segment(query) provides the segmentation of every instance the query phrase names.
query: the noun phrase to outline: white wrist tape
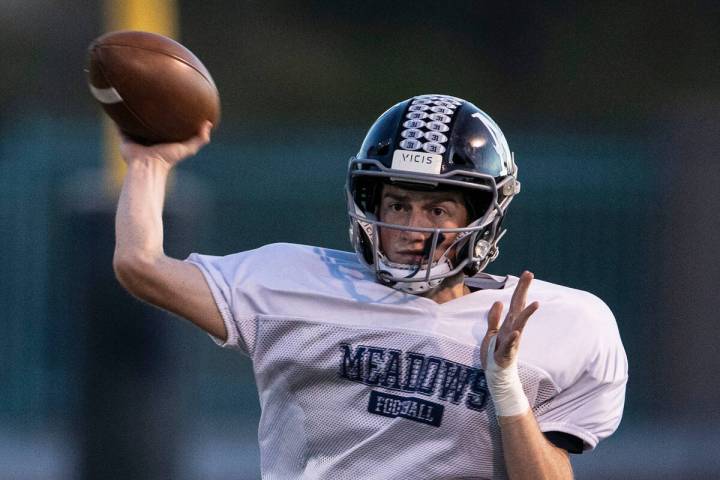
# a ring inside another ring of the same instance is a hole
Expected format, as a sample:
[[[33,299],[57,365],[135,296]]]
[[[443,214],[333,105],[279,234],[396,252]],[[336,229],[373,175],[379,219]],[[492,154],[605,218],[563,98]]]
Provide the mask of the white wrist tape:
[[[497,335],[490,340],[488,348],[485,375],[495,408],[496,416],[511,416],[523,414],[530,409],[528,400],[523,390],[520,380],[517,367],[517,356],[508,367],[500,367],[495,361],[495,350]]]

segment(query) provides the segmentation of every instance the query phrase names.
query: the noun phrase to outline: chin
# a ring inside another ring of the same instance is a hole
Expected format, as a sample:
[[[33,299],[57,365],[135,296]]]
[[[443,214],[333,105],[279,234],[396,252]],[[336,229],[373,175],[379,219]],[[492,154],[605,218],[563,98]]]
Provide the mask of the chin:
[[[427,267],[427,262],[421,256],[399,255],[394,258],[396,259],[391,259],[392,262],[400,264],[411,265],[417,265],[419,262],[423,268]]]

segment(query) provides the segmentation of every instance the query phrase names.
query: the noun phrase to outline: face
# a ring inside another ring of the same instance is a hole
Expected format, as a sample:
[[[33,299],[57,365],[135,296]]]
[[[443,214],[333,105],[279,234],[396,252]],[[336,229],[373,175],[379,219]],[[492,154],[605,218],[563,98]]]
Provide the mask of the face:
[[[380,221],[409,227],[454,228],[467,226],[469,219],[463,196],[459,191],[420,191],[410,190],[394,185],[385,184],[382,190],[378,214]],[[433,235],[429,232],[419,232],[405,231],[384,227],[379,232],[381,248],[390,261],[403,264],[418,264],[421,260],[426,240]],[[458,234],[446,234],[443,242],[438,244],[433,261],[438,260],[455,239]],[[454,251],[449,256],[452,261],[455,255]]]

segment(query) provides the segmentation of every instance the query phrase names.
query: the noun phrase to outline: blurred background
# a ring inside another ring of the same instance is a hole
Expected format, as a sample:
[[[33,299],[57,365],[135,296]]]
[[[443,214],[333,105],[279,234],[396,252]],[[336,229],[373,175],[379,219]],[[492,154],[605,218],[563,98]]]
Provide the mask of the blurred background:
[[[204,61],[221,91],[223,118],[209,146],[175,173],[166,211],[167,252],[182,259],[193,251],[222,255],[282,240],[348,250],[343,184],[347,159],[356,152],[369,125],[390,105],[418,93],[446,93],[471,100],[498,121],[515,153],[524,190],[511,207],[500,258],[487,270],[501,275],[531,269],[539,278],[591,291],[614,310],[629,359],[630,373],[625,414],[620,429],[593,452],[573,457],[577,479],[720,479],[718,315],[720,204],[720,3],[713,1],[537,2],[248,1],[146,2],[180,41]],[[113,25],[111,15],[125,2],[2,0],[0,11],[0,401],[0,479],[161,478],[259,479],[256,430],[260,412],[249,362],[236,352],[221,350],[188,323],[139,304],[119,287],[111,271],[115,198],[102,114],[87,90],[84,69],[88,43]]]

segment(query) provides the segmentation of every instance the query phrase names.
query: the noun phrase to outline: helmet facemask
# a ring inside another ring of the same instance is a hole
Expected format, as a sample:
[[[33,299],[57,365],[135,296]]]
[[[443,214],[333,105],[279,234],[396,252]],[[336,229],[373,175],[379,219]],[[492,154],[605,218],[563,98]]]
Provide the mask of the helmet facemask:
[[[506,209],[521,185],[516,180],[517,170],[502,132],[486,114],[470,103],[448,96],[420,96],[398,104],[381,116],[370,129],[358,155],[350,159],[346,187],[351,241],[361,261],[373,271],[380,282],[402,291],[417,294],[427,293],[440,286],[444,280],[462,274],[473,275],[485,268],[498,254],[497,243],[504,233],[500,228]],[[384,184],[396,185],[406,189],[435,191],[444,189],[462,192],[468,212],[468,224],[454,228],[417,227],[381,222],[377,216],[381,189]],[[391,262],[381,247],[380,234],[382,229],[421,233],[425,238],[422,260],[411,264]],[[447,123],[445,127],[432,116],[433,125],[417,127],[417,114],[424,105],[441,105],[446,111],[441,115]],[[413,155],[433,165],[404,166],[397,155]],[[439,137],[435,133],[440,126],[445,134]],[[409,115],[413,115],[413,125],[408,124]],[[453,241],[443,243],[447,237]]]
[[[361,261],[373,271],[380,282],[404,292],[418,294],[426,293],[438,287],[445,279],[462,273],[472,275],[481,270],[498,255],[497,242],[503,233],[500,229],[501,220],[512,196],[504,197],[492,177],[476,178],[474,182],[469,182],[459,176],[446,182],[436,180],[435,189],[427,183],[414,184],[421,190],[432,190],[450,186],[462,191],[470,220],[467,225],[455,228],[414,227],[383,222],[378,219],[377,212],[382,184],[393,184],[397,174],[388,171],[383,175],[367,175],[362,166],[376,162],[351,158],[347,192],[349,214],[351,222],[350,234],[352,243]],[[391,261],[383,251],[380,239],[380,231],[384,228],[408,232],[419,232],[426,236],[422,261],[418,263],[404,264]],[[438,250],[447,236],[454,236],[453,241],[440,252]],[[399,185],[413,190],[413,183],[404,178]],[[382,172],[383,167],[375,163],[376,170]]]

